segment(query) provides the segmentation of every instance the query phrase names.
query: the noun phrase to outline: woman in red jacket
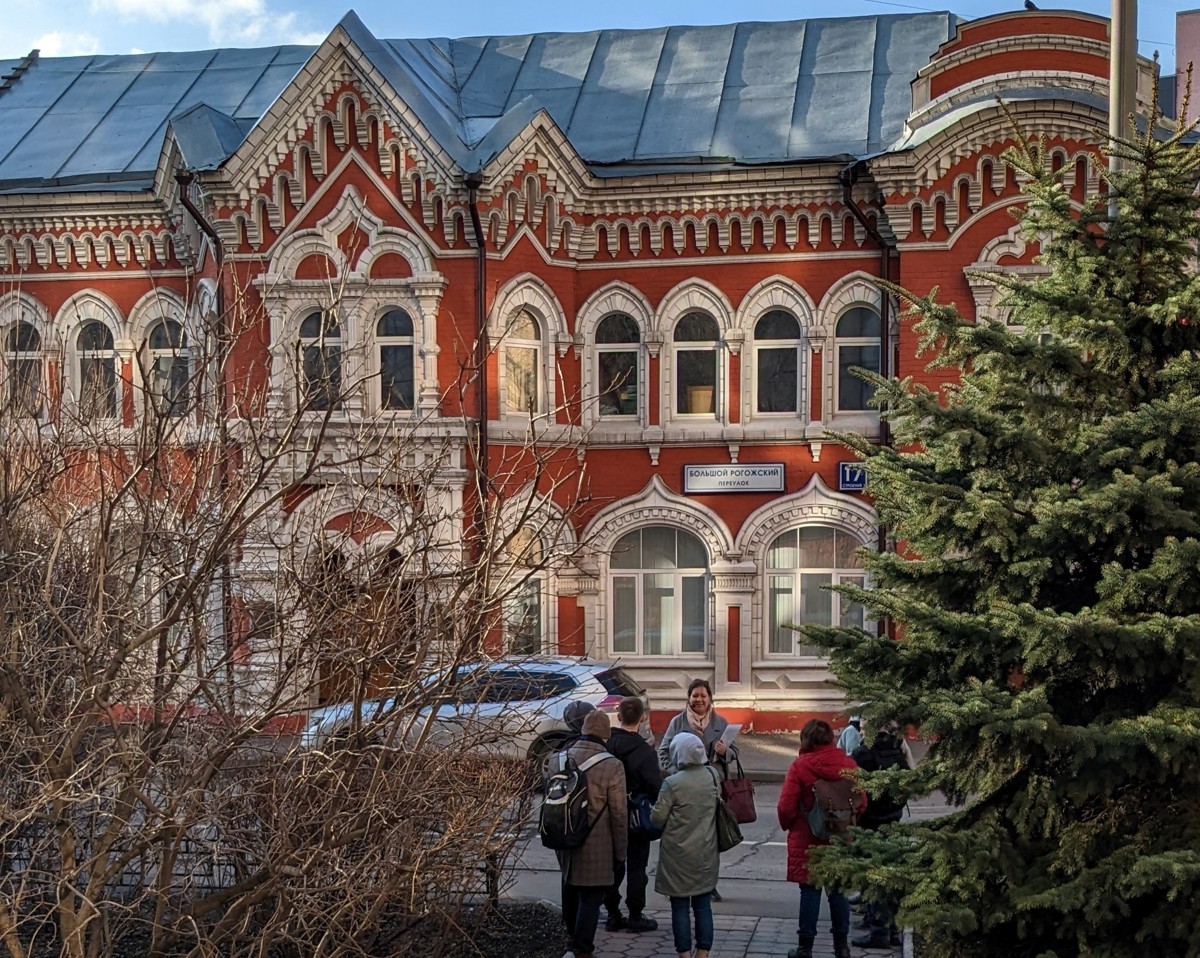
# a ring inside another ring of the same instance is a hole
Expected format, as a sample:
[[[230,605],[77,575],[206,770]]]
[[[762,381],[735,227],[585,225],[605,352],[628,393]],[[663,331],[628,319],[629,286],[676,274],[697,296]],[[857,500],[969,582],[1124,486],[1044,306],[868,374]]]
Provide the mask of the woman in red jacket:
[[[787,831],[788,864],[786,880],[799,883],[801,895],[798,932],[799,946],[789,951],[788,958],[811,958],[820,906],[821,889],[811,884],[808,872],[809,848],[829,841],[814,838],[807,820],[807,813],[813,806],[813,786],[818,779],[837,780],[844,772],[857,768],[853,759],[836,746],[832,727],[822,719],[807,722],[801,734],[800,754],[788,770],[776,811],[781,827]],[[835,958],[851,958],[848,940],[850,919],[849,904],[841,891],[830,888],[827,892],[830,908]]]

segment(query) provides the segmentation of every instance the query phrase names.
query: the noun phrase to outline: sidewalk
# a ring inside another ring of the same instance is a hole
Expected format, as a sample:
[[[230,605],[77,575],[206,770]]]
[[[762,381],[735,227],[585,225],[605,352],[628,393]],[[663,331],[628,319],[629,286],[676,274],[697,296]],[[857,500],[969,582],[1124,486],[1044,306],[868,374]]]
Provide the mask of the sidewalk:
[[[740,917],[714,914],[715,935],[711,958],[783,958],[797,943],[795,919]],[[675,955],[669,914],[653,913],[659,924],[657,932],[636,935],[605,932],[602,925],[596,939],[597,958],[661,958]],[[833,946],[827,919],[822,919],[813,950],[814,958],[833,958]],[[898,958],[903,952],[900,948],[889,950],[865,950],[852,948],[852,955],[879,958]],[[852,929],[851,938],[864,932]],[[906,947],[903,953],[908,956],[912,952]]]

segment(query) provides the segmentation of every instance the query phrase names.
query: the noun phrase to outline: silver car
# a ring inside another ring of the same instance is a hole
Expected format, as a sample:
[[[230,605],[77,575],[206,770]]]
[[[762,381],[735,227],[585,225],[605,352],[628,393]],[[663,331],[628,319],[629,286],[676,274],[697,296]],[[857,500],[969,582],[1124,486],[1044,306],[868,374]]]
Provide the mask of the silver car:
[[[460,747],[539,762],[575,735],[563,718],[567,705],[582,700],[611,715],[615,727],[618,703],[626,696],[639,696],[645,706],[642,735],[652,741],[648,722],[650,705],[646,692],[620,665],[583,658],[534,656],[473,663],[430,676],[421,686],[427,694],[418,694],[409,706],[396,699],[363,700],[356,709],[353,703],[322,707],[312,712],[299,740],[302,747],[317,747],[348,738],[359,728],[367,742],[389,742],[407,747]]]

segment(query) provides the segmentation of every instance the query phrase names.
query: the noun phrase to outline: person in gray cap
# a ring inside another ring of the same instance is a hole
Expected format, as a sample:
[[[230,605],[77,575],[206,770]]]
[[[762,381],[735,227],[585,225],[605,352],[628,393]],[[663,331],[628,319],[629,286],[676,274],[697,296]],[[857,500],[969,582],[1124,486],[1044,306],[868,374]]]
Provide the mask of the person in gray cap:
[[[588,701],[573,701],[565,708],[563,716],[564,720],[570,727],[575,737],[581,736],[583,722],[587,714],[596,708]]]
[[[543,780],[560,770],[561,760],[581,736],[583,723],[587,715],[596,708],[588,701],[573,701],[566,706],[562,718],[569,728],[569,733],[556,750],[551,752],[545,757],[542,767],[542,776]]]

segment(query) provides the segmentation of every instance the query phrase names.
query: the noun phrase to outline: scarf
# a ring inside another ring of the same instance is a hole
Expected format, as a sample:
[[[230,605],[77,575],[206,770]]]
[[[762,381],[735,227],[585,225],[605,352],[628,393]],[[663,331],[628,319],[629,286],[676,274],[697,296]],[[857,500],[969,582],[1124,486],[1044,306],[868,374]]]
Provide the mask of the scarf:
[[[693,731],[702,739],[705,730],[711,722],[712,714],[712,707],[702,716],[698,715],[689,705],[686,709],[686,712],[689,724]]]

